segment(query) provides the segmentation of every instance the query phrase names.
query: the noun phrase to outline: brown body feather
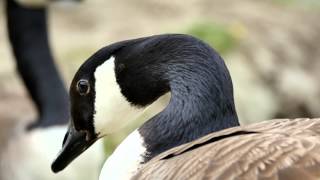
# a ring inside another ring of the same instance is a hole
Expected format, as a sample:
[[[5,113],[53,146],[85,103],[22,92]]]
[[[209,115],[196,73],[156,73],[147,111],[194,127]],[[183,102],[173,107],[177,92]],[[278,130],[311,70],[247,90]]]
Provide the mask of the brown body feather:
[[[290,179],[301,179],[306,180],[320,178],[320,119],[295,119],[293,120],[285,119],[267,121],[246,126],[232,128],[213,133],[194,141],[172,149],[161,154],[142,166],[133,179],[145,180],[160,179],[178,179],[185,180],[193,179],[197,180],[206,179],[248,179],[252,180],[259,179]]]

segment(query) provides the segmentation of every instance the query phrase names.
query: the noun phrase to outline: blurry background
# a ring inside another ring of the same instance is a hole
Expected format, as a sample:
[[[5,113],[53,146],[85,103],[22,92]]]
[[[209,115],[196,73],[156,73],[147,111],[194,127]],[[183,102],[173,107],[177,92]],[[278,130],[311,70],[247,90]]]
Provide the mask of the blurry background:
[[[221,53],[229,68],[233,79],[236,104],[238,113],[242,124],[276,118],[320,117],[320,44],[320,0],[191,0],[187,1],[177,0],[132,0],[128,1],[112,0],[88,0],[75,6],[50,5],[49,21],[51,44],[57,64],[67,87],[79,66],[93,53],[100,48],[113,42],[138,37],[164,33],[187,33],[196,36],[210,44]],[[21,121],[31,121],[35,116],[32,104],[21,81],[15,71],[15,65],[7,37],[3,3],[1,0],[0,8],[0,154],[2,145],[11,133],[11,128]],[[126,133],[120,133],[109,139],[105,149],[110,153],[116,144]]]

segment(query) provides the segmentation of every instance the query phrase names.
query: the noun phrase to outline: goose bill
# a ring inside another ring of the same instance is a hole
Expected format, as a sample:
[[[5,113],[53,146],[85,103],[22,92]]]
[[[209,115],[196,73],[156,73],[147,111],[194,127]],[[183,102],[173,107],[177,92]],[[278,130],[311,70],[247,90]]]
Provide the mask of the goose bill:
[[[56,173],[62,170],[66,167],[77,157],[83,152],[91,146],[97,139],[96,137],[90,136],[89,136],[87,132],[83,131],[78,131],[72,126],[74,125],[70,125],[66,134],[63,142],[62,149],[59,153],[57,157],[53,162],[51,166],[52,171]]]

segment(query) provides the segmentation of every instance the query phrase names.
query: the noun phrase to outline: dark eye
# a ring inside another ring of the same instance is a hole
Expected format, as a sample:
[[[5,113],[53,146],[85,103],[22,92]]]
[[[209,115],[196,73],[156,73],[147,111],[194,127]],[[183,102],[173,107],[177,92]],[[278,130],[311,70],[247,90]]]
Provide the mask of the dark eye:
[[[90,85],[88,81],[88,80],[81,79],[83,80],[79,80],[77,84],[77,90],[81,96],[87,95],[90,91]]]

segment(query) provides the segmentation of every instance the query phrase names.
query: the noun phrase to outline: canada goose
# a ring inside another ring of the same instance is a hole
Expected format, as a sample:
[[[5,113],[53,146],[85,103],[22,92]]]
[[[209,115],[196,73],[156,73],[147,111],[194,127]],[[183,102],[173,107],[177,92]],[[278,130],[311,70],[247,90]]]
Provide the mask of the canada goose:
[[[25,8],[19,5],[14,0],[7,0],[7,6],[8,30],[14,54],[16,58],[19,72],[22,77],[39,113],[39,119],[34,122],[31,126],[25,122],[11,123],[13,127],[8,130],[6,126],[1,126],[1,132],[4,128],[8,132],[6,136],[6,143],[3,143],[0,149],[0,180],[85,180],[99,176],[100,163],[104,157],[103,144],[99,143],[84,157],[66,171],[57,176],[50,170],[50,161],[54,159],[54,153],[60,149],[60,141],[56,138],[63,138],[66,130],[69,118],[68,111],[68,94],[55,68],[49,46],[48,42],[46,25],[45,10]],[[1,123],[8,120],[17,121],[16,118],[6,118],[1,113],[0,118]],[[12,111],[7,114],[12,114],[19,111],[15,111],[17,107],[12,106]],[[90,172],[80,173],[83,169],[88,169]],[[21,102],[21,99],[15,97],[15,101]],[[29,118],[25,114],[23,118]]]
[[[100,138],[120,130],[130,121],[137,119],[144,111],[153,106],[159,106],[159,113],[154,113],[151,119],[142,117],[146,122],[127,137],[107,160],[102,169],[99,180],[110,179],[219,179],[224,178],[228,179],[240,177],[247,179],[272,176],[278,174],[282,177],[293,175],[287,172],[293,169],[296,174],[310,175],[307,170],[311,170],[318,157],[312,149],[316,147],[316,132],[318,124],[316,120],[276,120],[243,127],[235,127],[239,124],[234,104],[232,83],[227,69],[222,59],[211,47],[199,40],[187,35],[170,34],[153,36],[120,42],[104,47],[88,59],[79,69],[75,75],[70,87],[71,113],[72,119],[67,133],[63,141],[63,148],[52,165],[52,171],[57,172],[62,170],[74,159]],[[163,105],[159,104],[159,99],[163,98],[169,91],[170,101]],[[292,165],[299,160],[305,160],[300,164],[310,165],[311,169]]]

